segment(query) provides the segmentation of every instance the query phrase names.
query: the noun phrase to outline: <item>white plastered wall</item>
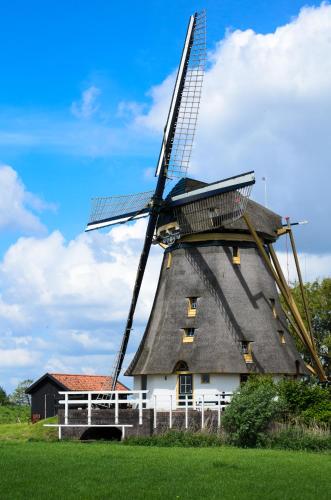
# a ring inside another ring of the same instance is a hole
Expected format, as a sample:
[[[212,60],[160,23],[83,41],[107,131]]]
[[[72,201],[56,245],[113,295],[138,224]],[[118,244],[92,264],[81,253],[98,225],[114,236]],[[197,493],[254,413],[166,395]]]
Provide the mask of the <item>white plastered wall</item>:
[[[216,393],[221,392],[230,393],[234,391],[239,387],[240,381],[239,375],[233,374],[210,374],[210,382],[206,384],[201,384],[201,374],[193,374],[193,394],[196,401],[201,400],[203,394],[206,401],[217,401]],[[157,410],[170,410],[170,395],[172,395],[174,406],[177,396],[177,374],[170,375],[147,375],[147,388],[148,392],[147,397],[148,403],[146,407],[153,408],[154,402],[154,396],[156,395]],[[141,390],[141,376],[134,376],[134,390]]]

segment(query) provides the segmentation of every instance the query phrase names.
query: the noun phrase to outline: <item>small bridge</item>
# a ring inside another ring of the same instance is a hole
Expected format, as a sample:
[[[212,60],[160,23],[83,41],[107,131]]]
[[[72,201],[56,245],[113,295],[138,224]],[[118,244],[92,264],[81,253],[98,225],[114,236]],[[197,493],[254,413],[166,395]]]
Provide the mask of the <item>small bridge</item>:
[[[101,391],[63,391],[58,393],[64,397],[59,402],[65,409],[59,411],[59,424],[44,424],[49,427],[58,427],[59,439],[63,437],[62,431],[69,428],[84,431],[90,428],[118,428],[121,432],[121,440],[127,435],[150,435],[158,432],[162,427],[162,430],[177,428],[185,430],[192,428],[205,428],[207,422],[212,422],[213,428],[219,428],[221,424],[221,415],[225,408],[230,403],[232,396],[232,392],[216,392],[214,396],[201,394],[197,399],[190,395],[178,399],[172,395],[167,396],[155,393],[148,399],[149,390],[130,391],[102,391],[103,400],[97,399]],[[169,400],[165,409],[165,399]]]

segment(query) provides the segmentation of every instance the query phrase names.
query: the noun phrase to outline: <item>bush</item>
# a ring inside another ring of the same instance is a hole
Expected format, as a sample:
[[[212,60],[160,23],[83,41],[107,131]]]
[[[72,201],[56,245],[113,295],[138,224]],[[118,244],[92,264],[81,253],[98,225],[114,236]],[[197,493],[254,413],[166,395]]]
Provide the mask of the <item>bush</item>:
[[[221,436],[216,434],[200,432],[198,433],[178,431],[173,430],[159,435],[135,437],[128,437],[124,442],[124,444],[129,445],[154,446],[161,447],[214,447],[224,445],[224,438]]]
[[[270,377],[260,377],[250,379],[240,388],[240,392],[234,394],[231,404],[226,410],[222,420],[223,427],[229,434],[229,439],[232,444],[245,447],[254,447],[263,439],[265,431],[268,429],[270,423],[275,419],[279,412],[279,405],[276,398],[277,392],[275,385]]]
[[[312,429],[295,426],[293,426],[276,433],[271,433],[267,438],[264,444],[267,447],[281,449],[311,451],[318,452],[331,450],[331,437],[329,432],[316,432]]]
[[[326,387],[322,387],[316,384],[313,384],[302,381],[288,380],[284,379],[278,383],[278,393],[283,412],[283,416],[290,419],[294,417],[301,416],[304,422],[308,423],[314,420],[331,424],[331,412],[330,389]]]

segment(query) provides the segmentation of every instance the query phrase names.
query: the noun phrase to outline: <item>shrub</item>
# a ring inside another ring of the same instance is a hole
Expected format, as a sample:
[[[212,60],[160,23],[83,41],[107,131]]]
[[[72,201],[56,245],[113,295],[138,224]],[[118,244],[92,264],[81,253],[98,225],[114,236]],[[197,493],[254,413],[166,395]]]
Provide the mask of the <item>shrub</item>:
[[[150,436],[128,437],[124,442],[124,444],[129,445],[153,446],[162,447],[214,447],[224,445],[224,438],[217,434],[202,432],[197,433],[172,430],[162,434]]]
[[[313,451],[318,452],[331,450],[331,437],[329,432],[324,432],[318,428],[317,430],[292,425],[292,426],[275,433],[270,433],[264,444],[266,447],[282,449]]]
[[[229,439],[232,444],[245,447],[254,447],[263,439],[263,435],[269,425],[279,412],[279,407],[276,396],[277,392],[276,387],[271,378],[259,376],[248,380],[233,397],[231,404],[226,410],[222,420],[223,427],[229,434]]]
[[[301,416],[306,423],[315,420],[331,424],[331,412],[330,389],[328,388],[302,381],[288,380],[284,379],[278,383],[278,394],[283,410],[283,414],[286,418],[290,418]]]

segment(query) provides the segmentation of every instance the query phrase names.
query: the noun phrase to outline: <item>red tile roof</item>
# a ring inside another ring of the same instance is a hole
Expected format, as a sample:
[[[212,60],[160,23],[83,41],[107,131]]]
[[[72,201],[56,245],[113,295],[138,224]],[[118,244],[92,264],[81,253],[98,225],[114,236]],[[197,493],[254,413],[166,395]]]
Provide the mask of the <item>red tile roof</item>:
[[[57,380],[68,389],[74,391],[94,391],[109,390],[111,389],[112,379],[110,376],[96,375],[69,374],[49,373],[51,376]],[[116,386],[116,390],[122,391],[129,390],[126,386],[119,382],[117,382]]]

